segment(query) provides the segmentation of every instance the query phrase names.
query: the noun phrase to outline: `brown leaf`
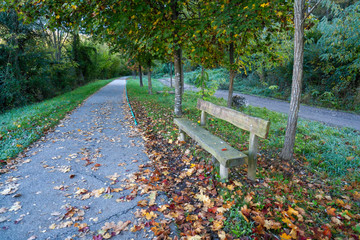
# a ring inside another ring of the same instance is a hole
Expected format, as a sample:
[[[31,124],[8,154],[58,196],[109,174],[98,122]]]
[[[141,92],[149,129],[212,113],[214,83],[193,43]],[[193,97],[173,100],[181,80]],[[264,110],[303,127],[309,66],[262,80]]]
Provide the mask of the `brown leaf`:
[[[115,227],[113,229],[114,231],[117,235],[127,227],[127,226],[132,222],[128,220],[128,221],[125,222],[119,221]]]
[[[273,220],[265,220],[264,227],[269,230],[270,229],[275,229],[273,230],[281,229],[281,223],[277,222]]]
[[[212,225],[212,229],[213,231],[217,231],[223,228],[223,221],[219,220],[214,220],[216,221],[213,221]]]
[[[140,200],[137,204],[137,206],[142,207],[143,207],[147,206],[147,202],[148,204],[147,200]]]
[[[151,206],[155,205],[156,198],[157,194],[157,191],[152,191],[149,196],[150,202],[149,201],[149,206]]]
[[[344,224],[340,221],[342,220],[337,219],[339,218],[333,217],[332,216],[331,221],[337,226],[341,226]]]
[[[336,216],[336,209],[334,208],[328,207],[326,210],[327,214],[332,216]]]
[[[247,205],[243,205],[245,206],[241,207],[241,211],[245,216],[249,217],[251,212],[251,209],[248,209]]]
[[[258,216],[253,216],[252,218],[257,224],[258,222],[258,224],[263,226],[265,224],[265,220],[263,216],[257,215]]]

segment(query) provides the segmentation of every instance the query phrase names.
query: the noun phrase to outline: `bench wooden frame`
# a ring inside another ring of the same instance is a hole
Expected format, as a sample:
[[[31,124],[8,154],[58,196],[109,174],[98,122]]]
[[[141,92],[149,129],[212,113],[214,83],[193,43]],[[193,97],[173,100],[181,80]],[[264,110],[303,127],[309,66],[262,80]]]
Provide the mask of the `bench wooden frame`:
[[[206,125],[206,115],[209,114],[215,117],[226,121],[242,129],[250,132],[249,147],[249,152],[246,154],[235,149],[221,139],[213,135],[208,131],[187,119],[183,118],[175,118],[174,121],[179,128],[179,141],[185,141],[185,137],[184,132],[188,135],[213,156],[213,161],[216,159],[220,164],[220,175],[222,179],[228,179],[228,168],[248,163],[248,178],[255,181],[256,175],[256,167],[258,147],[258,137],[267,138],[269,132],[270,122],[260,118],[250,116],[227,107],[219,106],[209,102],[199,99],[198,98],[197,107],[201,112],[201,118],[200,125],[202,126]]]

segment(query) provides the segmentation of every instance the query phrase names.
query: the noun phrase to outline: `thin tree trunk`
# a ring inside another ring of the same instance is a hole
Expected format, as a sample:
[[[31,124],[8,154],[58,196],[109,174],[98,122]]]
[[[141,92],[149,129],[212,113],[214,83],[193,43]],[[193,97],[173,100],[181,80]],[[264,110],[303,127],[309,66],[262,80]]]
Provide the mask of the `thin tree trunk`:
[[[177,117],[181,117],[182,113],[182,103],[181,84],[181,50],[179,49],[175,49],[174,59],[174,63],[175,77],[174,75],[175,81],[175,101],[174,112],[176,116]]]
[[[176,117],[181,117],[182,113],[182,90],[181,86],[182,86],[181,80],[182,64],[182,52],[180,44],[176,40],[174,43],[174,62],[175,78],[175,92],[174,109],[174,113]],[[175,37],[178,33],[177,25],[175,24],[179,17],[178,3],[177,0],[171,0],[170,2],[172,10],[172,19],[175,29],[174,27],[173,36]]]
[[[228,97],[227,106],[230,108],[232,104],[233,89],[233,85],[235,76],[234,63],[234,44],[235,43],[231,42],[229,48],[229,53],[230,67],[230,71],[229,88]]]
[[[205,95],[205,85],[204,74],[205,70],[203,66],[202,65],[201,72],[201,89],[202,99],[204,99]]]
[[[295,0],[294,5],[294,21],[295,25],[294,42],[294,60],[292,82],[292,88],[290,106],[290,113],[289,113],[286,131],[284,143],[284,146],[280,155],[281,158],[285,160],[291,160],[293,157],[294,148],[296,131],[300,101],[302,87],[303,69],[304,47],[304,29],[303,25],[304,13],[304,0]]]
[[[173,88],[173,82],[172,75],[172,71],[173,65],[172,67],[173,63],[171,62],[170,62],[170,87]]]
[[[185,83],[184,85],[184,72],[183,68],[182,59],[183,53],[182,55],[182,50],[180,47],[180,62],[181,66],[180,70],[181,70],[180,74],[181,88],[181,95],[185,94],[184,93],[184,89],[185,91],[184,87]]]
[[[149,60],[148,63],[148,92],[151,96],[152,94],[152,89],[151,74],[151,60]]]
[[[80,42],[79,29],[76,29],[73,34],[73,60],[79,65],[75,67],[78,84],[80,85],[84,84],[84,77],[80,64]]]
[[[139,63],[139,75],[140,83],[140,87],[143,87],[142,71],[141,66]]]

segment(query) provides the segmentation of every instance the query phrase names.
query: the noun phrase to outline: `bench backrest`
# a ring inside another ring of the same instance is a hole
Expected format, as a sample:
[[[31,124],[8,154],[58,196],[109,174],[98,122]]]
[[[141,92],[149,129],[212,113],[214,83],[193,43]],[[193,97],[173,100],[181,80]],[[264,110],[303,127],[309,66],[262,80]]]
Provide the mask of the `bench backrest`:
[[[213,116],[217,118],[222,119],[230,123],[259,137],[263,138],[267,138],[270,126],[270,122],[266,120],[259,118],[250,116],[232,109],[225,107],[216,105],[210,102],[205,101],[201,99],[198,99],[197,106],[198,109],[204,111]]]

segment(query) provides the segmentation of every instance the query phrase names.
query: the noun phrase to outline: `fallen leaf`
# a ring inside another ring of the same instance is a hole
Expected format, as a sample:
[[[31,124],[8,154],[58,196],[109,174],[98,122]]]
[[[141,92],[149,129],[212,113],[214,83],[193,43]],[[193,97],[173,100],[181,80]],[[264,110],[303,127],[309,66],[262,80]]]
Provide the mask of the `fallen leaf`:
[[[142,207],[146,207],[147,205],[147,200],[140,200],[137,204],[137,206]]]
[[[100,188],[102,189],[93,190],[92,193],[96,198],[100,197],[105,191],[105,188]]]
[[[264,225],[265,228],[268,229],[275,229],[273,230],[281,229],[281,223],[277,222],[273,220],[265,220]]]
[[[7,208],[3,207],[1,208],[0,209],[0,214],[7,212]]]
[[[223,221],[219,220],[215,220],[214,222],[213,220],[212,226],[212,230],[214,231],[218,231],[218,230],[222,229],[223,225]]]
[[[333,216],[337,215],[336,214],[336,209],[334,208],[328,207],[326,210],[327,214]]]
[[[265,221],[264,217],[263,217],[259,215],[255,216],[253,216],[252,219],[257,223],[262,226],[264,226],[265,222]]]
[[[336,226],[342,226],[343,224],[340,219],[336,218],[337,217],[332,217],[331,220]]]
[[[284,234],[280,235],[281,240],[287,240],[292,239],[292,237],[285,233],[282,233]]]
[[[50,225],[49,228],[50,229],[52,230],[56,228],[56,224],[54,223]]]
[[[9,218],[4,216],[0,216],[0,223],[7,221]]]
[[[249,217],[251,212],[251,209],[248,208],[246,204],[242,207],[241,206],[241,211],[245,216]]]
[[[113,229],[113,231],[116,233],[114,234],[118,234],[126,228],[126,227],[132,222],[128,220],[128,221],[125,222],[119,221],[117,224]]]
[[[157,194],[157,191],[152,191],[149,196],[150,202],[149,201],[149,206],[151,206],[155,205],[156,198]]]
[[[218,234],[218,238],[219,236],[220,240],[226,240],[226,238],[227,240],[226,235],[224,231],[219,231]]]
[[[157,218],[157,214],[155,214],[152,210],[150,213],[146,212],[145,214],[145,218],[148,220],[151,220],[153,217],[154,219]]]
[[[10,207],[9,211],[16,211],[20,209],[21,209],[21,207],[20,202],[15,202],[11,208]]]

